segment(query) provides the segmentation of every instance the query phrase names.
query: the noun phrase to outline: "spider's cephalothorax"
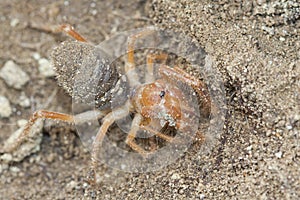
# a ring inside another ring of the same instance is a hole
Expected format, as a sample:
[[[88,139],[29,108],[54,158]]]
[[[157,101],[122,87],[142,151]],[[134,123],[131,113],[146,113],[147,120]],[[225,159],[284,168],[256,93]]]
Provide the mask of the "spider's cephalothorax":
[[[155,82],[139,86],[133,96],[131,97],[131,101],[135,108],[136,112],[140,113],[143,117],[143,125],[146,126],[152,122],[153,123],[158,121],[160,126],[163,127],[167,124],[174,127],[179,128],[179,124],[175,124],[181,117],[181,113],[180,100],[183,96],[182,92],[176,87],[167,83],[164,79],[160,79]]]

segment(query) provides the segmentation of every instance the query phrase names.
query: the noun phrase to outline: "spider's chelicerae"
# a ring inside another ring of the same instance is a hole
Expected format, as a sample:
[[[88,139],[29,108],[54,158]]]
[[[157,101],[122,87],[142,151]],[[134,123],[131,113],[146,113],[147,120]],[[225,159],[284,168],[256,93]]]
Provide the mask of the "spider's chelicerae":
[[[95,101],[96,113],[98,118],[102,120],[102,124],[94,140],[91,153],[91,171],[93,175],[97,164],[97,153],[99,152],[103,139],[109,128],[114,122],[123,118],[130,114],[134,115],[129,132],[125,141],[129,147],[143,156],[146,156],[152,152],[148,151],[136,142],[136,138],[138,130],[144,130],[161,139],[171,143],[174,142],[174,137],[163,133],[159,131],[165,127],[171,127],[182,132],[188,132],[192,125],[190,119],[192,110],[189,106],[187,96],[176,83],[181,82],[191,87],[197,94],[203,102],[201,103],[203,108],[209,111],[211,102],[206,86],[203,82],[177,67],[170,67],[165,64],[160,65],[157,71],[159,75],[158,79],[154,79],[154,61],[160,60],[164,64],[167,59],[168,55],[164,53],[154,54],[147,54],[146,63],[145,83],[140,83],[139,78],[134,59],[134,46],[136,40],[152,32],[149,28],[132,35],[128,39],[128,49],[127,60],[124,69],[129,85],[131,89],[129,97],[122,105],[112,108],[111,104],[112,96],[112,92],[120,76],[117,69],[103,60],[98,64],[100,67],[97,73],[100,82],[96,88],[95,94],[83,94],[88,91],[82,88],[82,95],[78,90],[75,98],[82,98],[84,102]],[[65,42],[54,50],[52,54],[53,66],[57,73],[57,78],[58,82],[71,96],[75,95],[74,91],[75,77],[81,69],[82,59],[93,51],[94,46],[90,44],[69,25],[61,25],[59,29],[67,33],[77,40],[73,42]],[[76,116],[43,110],[39,110],[32,115],[25,127],[23,132],[12,146],[4,151],[11,152],[21,144],[27,137],[34,123],[39,119],[54,119],[73,123],[72,122],[89,117],[89,113],[78,114]],[[70,60],[64,59],[67,52]],[[81,49],[76,51],[72,52],[75,49]]]

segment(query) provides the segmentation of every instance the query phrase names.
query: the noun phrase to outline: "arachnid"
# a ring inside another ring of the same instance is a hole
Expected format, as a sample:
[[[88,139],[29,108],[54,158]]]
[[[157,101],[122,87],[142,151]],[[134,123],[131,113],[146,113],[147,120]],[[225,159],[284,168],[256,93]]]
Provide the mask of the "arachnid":
[[[211,102],[207,89],[204,83],[178,67],[171,67],[164,64],[167,59],[168,55],[164,53],[154,54],[148,54],[146,60],[146,71],[145,75],[146,83],[141,83],[136,68],[134,57],[134,45],[137,40],[153,31],[147,28],[128,38],[128,48],[127,61],[124,68],[130,90],[128,99],[123,104],[112,108],[111,104],[116,83],[120,80],[120,73],[118,69],[104,58],[93,54],[93,46],[87,43],[85,39],[77,33],[74,30],[70,25],[63,25],[59,28],[70,35],[78,41],[74,42],[65,42],[54,50],[52,55],[53,59],[54,67],[58,75],[57,79],[59,84],[74,98],[85,103],[95,103],[97,118],[102,119],[102,124],[94,140],[91,153],[91,167],[93,175],[97,164],[97,154],[100,150],[103,139],[107,132],[109,127],[116,121],[122,119],[130,114],[134,116],[125,142],[129,147],[144,157],[151,153],[136,142],[137,132],[141,129],[149,132],[153,135],[170,143],[174,142],[174,138],[159,131],[166,127],[171,127],[184,133],[189,132],[192,127],[191,120],[194,114],[192,108],[189,107],[188,98],[177,83],[180,82],[191,87],[204,103],[208,110]],[[77,120],[87,120],[91,113],[88,112],[74,116],[45,110],[41,110],[34,113],[26,125],[23,132],[14,144],[7,151],[12,151],[20,145],[26,138],[36,120],[40,118],[47,119],[54,119],[69,122],[73,122]],[[159,78],[154,77],[154,60],[160,60],[163,64],[160,65],[157,71]],[[82,67],[82,59],[87,56],[91,57],[89,63],[85,65],[87,68]],[[90,79],[80,79],[79,73],[90,73]],[[96,83],[95,90],[89,90],[88,86]],[[71,56],[69,61],[64,58],[66,53]],[[97,68],[91,70],[88,68],[91,64]],[[72,52],[72,48],[81,50]],[[92,81],[96,78],[97,82]],[[77,83],[77,87],[73,86]]]

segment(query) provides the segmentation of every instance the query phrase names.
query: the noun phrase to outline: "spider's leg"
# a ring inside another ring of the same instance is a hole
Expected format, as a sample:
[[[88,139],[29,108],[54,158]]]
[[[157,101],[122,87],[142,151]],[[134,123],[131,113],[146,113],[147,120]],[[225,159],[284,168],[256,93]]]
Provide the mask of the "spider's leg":
[[[17,148],[26,140],[29,135],[30,131],[32,127],[38,119],[51,119],[58,120],[66,122],[73,123],[75,118],[76,123],[82,123],[96,117],[97,118],[103,117],[105,113],[101,111],[90,111],[76,115],[75,116],[61,113],[43,110],[39,110],[32,114],[32,115],[27,123],[24,128],[22,132],[16,140],[17,141],[10,146],[5,147],[4,152],[13,152]]]
[[[135,42],[138,39],[146,36],[153,33],[155,31],[150,29],[145,29],[135,34],[130,36],[128,39],[128,53],[127,62],[125,66],[125,73],[126,73],[131,70],[135,68],[134,56]]]
[[[148,126],[141,126],[141,128],[145,130],[150,132],[151,133],[164,140],[170,143],[177,144],[183,144],[184,140],[183,140],[178,137],[176,138],[177,137],[172,137],[164,134],[153,129]],[[182,127],[179,127],[181,124],[177,127],[186,135],[183,136],[188,137],[190,137],[187,139],[195,138],[191,136],[188,134],[189,133],[184,131],[189,131],[188,129],[184,129],[183,131]]]
[[[112,112],[111,112],[105,116],[102,121],[104,121],[103,122],[98,132],[97,133],[96,137],[94,140],[92,147],[91,156],[91,160],[90,169],[88,177],[90,184],[95,184],[96,182],[96,176],[95,172],[97,167],[97,154],[99,151],[104,137],[109,127],[114,123],[115,119]]]
[[[66,33],[78,41],[83,42],[87,42],[87,40],[74,30],[73,26],[72,26],[68,24],[63,24],[59,26],[56,30],[57,32],[62,31]]]
[[[5,152],[11,152],[13,151],[20,146],[23,141],[27,138],[29,134],[31,129],[35,122],[39,119],[53,119],[68,122],[72,123],[74,119],[72,115],[65,114],[43,110],[38,110],[40,111],[36,111],[31,117],[25,126],[22,133],[20,135],[17,139],[15,143],[14,143],[10,146],[4,149]]]
[[[143,156],[145,156],[147,155],[147,151],[145,150],[137,144],[134,140],[136,136],[136,134],[140,127],[139,128],[142,118],[143,117],[139,114],[136,114],[132,122],[131,129],[126,139],[126,143],[134,150],[136,151]]]
[[[163,66],[161,66],[159,70],[160,74],[166,78],[167,80],[174,79],[180,80],[185,83],[186,83],[195,89],[201,96],[205,96],[208,98],[209,98],[207,88],[206,90],[206,85],[200,80],[183,70],[178,67],[171,68],[165,65]]]
[[[31,28],[45,32],[54,33],[54,34],[62,32],[68,33],[67,34],[78,41],[83,42],[87,42],[87,40],[85,38],[75,31],[73,27],[69,24],[63,24],[58,26],[56,25],[46,25],[38,24],[32,23],[34,24],[30,24],[30,26]]]
[[[151,133],[164,140],[168,142],[173,142],[174,138],[170,136],[164,134],[153,129],[148,126],[141,126],[141,129],[143,129],[150,132]]]
[[[145,79],[146,77],[146,83],[151,82],[155,81],[154,80],[154,73],[153,64],[155,60],[157,60],[161,61],[161,63],[165,64],[168,57],[168,55],[164,53],[159,53],[161,54],[148,54],[147,57],[147,73]]]
[[[98,159],[97,160],[97,155],[100,150],[101,145],[105,135],[106,134],[108,129],[115,121],[124,117],[128,115],[128,113],[127,109],[125,109],[126,104],[124,107],[121,107],[117,109],[112,112],[108,113],[102,120],[103,122],[98,132],[97,133],[96,138],[95,138],[92,146],[91,155],[91,165],[90,163],[91,168],[89,174],[89,182],[92,184],[96,183],[96,179],[95,172],[97,167],[97,163]]]

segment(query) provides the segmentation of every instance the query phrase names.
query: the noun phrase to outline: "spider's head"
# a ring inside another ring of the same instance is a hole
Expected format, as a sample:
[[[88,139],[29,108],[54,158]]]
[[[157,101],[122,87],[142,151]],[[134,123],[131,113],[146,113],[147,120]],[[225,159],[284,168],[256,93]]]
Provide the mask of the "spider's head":
[[[162,128],[166,123],[170,126],[176,126],[176,123],[181,117],[180,99],[181,93],[177,88],[170,85],[161,79],[152,83],[141,85],[137,90],[132,98],[133,104],[137,112],[139,112],[144,117],[146,122],[149,122],[153,120],[158,120]]]

